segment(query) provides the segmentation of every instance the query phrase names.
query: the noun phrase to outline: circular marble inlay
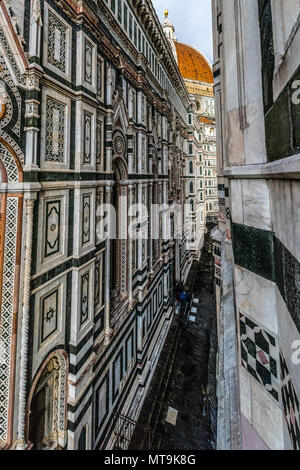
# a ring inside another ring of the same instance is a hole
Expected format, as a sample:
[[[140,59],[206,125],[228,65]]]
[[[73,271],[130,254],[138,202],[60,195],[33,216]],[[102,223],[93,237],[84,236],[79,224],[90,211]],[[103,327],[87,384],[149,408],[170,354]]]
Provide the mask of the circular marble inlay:
[[[123,155],[125,151],[125,143],[123,137],[119,134],[117,134],[114,139],[114,149],[115,153],[119,155]]]

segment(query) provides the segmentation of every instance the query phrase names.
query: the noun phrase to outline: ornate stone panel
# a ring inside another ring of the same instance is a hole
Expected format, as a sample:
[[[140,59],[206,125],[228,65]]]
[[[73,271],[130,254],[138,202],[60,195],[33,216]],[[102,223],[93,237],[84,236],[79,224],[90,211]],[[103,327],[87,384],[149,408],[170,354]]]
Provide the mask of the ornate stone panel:
[[[58,288],[54,291],[43,298],[42,303],[41,316],[42,314],[41,327],[41,344],[48,338],[57,330],[58,322]]]
[[[8,182],[18,182],[19,180],[19,174],[17,166],[15,161],[11,154],[8,151],[4,145],[0,142],[0,158],[6,170],[7,178]]]
[[[102,121],[97,121],[96,130],[96,163],[99,165],[103,164],[103,125]]]
[[[61,72],[66,73],[66,27],[60,22],[56,16],[54,16],[49,10],[48,23],[48,63],[59,69]]]
[[[57,253],[60,251],[60,235],[61,213],[61,200],[55,201],[46,201],[46,215],[45,238],[45,257],[47,257]]]
[[[260,326],[255,323],[249,318],[241,313],[240,314],[240,325],[241,347],[241,361],[242,367],[248,371],[275,399],[277,401],[279,401],[279,386],[278,349],[278,342],[275,336]]]
[[[81,303],[80,322],[80,326],[81,326],[88,320],[89,314],[89,271],[81,276]]]
[[[46,130],[46,146],[45,160],[48,162],[52,162],[65,163],[64,147],[65,149],[65,111],[66,105],[60,102],[53,98],[48,96],[46,100],[46,111],[47,115]]]
[[[82,246],[90,241],[90,225],[91,197],[90,195],[84,195],[83,197],[82,224]]]
[[[86,82],[90,84],[92,84],[92,65],[93,49],[92,45],[87,41],[85,39],[84,46],[84,77]]]
[[[91,136],[92,128],[92,118],[90,114],[85,113],[84,116],[84,164],[90,164],[91,162],[91,152],[92,134]]]
[[[282,351],[280,351],[281,384],[281,389],[282,399],[284,414],[292,444],[294,450],[300,450],[300,399],[295,389],[284,357]]]

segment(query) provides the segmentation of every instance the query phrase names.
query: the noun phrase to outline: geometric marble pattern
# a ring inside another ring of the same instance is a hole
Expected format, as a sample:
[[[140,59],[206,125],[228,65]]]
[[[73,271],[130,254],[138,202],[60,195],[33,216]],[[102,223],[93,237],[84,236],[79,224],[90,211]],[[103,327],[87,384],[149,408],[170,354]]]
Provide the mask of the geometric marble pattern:
[[[241,356],[242,366],[279,402],[279,382],[277,358],[278,356],[278,347],[276,338],[271,334],[244,315],[240,313]]]
[[[7,424],[8,414],[9,392],[10,369],[11,349],[12,346],[11,341],[13,325],[14,301],[15,262],[16,256],[17,226],[18,197],[8,197],[6,209],[6,223],[5,232],[3,273],[2,292],[2,300],[0,316],[1,320],[0,327],[0,416],[0,440],[6,441],[7,435]]]
[[[46,201],[46,224],[45,229],[46,233],[45,248],[45,257],[52,255],[60,251],[60,222],[61,202],[59,199],[54,201]]]
[[[53,14],[49,12],[48,38],[48,62],[52,65],[59,69],[61,72],[65,72],[66,68],[66,34],[67,30],[64,26]]]
[[[46,161],[64,163],[65,132],[65,111],[66,105],[58,101],[53,98],[48,96],[46,100],[46,155],[45,157]]]
[[[284,413],[289,433],[294,450],[300,450],[300,406],[299,401],[300,399],[296,392],[285,360],[282,351],[280,351],[281,382],[281,390]]]
[[[58,317],[58,290],[57,290],[47,295],[43,300],[42,305],[42,324],[41,339],[41,343],[54,333],[57,329]]]
[[[19,175],[18,168],[14,159],[12,155],[11,154],[1,142],[0,145],[0,159],[2,162],[6,170],[7,177],[7,181],[10,182],[18,182],[19,180]]]

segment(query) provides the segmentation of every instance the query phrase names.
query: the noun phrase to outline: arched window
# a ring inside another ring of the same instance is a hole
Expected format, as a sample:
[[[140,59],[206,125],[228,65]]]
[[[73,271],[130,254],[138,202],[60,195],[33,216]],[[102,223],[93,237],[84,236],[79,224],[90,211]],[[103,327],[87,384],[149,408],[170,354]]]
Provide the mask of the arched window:
[[[193,174],[194,170],[193,167],[193,163],[191,160],[189,163],[189,170],[190,174]]]
[[[194,192],[194,186],[193,182],[190,182],[190,193],[193,194]]]
[[[65,447],[66,431],[66,422],[65,418],[66,410],[66,391],[67,365],[64,351],[60,350],[53,353],[40,369],[29,396],[29,434],[28,438],[33,445],[35,450],[50,449],[59,449]]]
[[[200,176],[204,175],[203,174],[203,170],[201,165],[199,171],[200,172]]]
[[[159,195],[159,191],[158,174],[156,166],[155,167],[154,165],[153,170],[154,181],[153,184],[152,203],[155,205],[159,204],[159,199],[160,199]],[[152,262],[153,266],[155,265],[159,258],[160,254],[160,238],[154,238],[152,241]],[[160,231],[160,225],[161,213],[159,216],[159,220],[154,222],[152,219],[152,223],[156,223],[158,234]]]
[[[192,155],[193,153],[193,145],[191,144],[189,144],[189,154]]]
[[[127,170],[125,164],[121,158],[116,158],[113,163],[114,180],[115,182],[112,193],[112,204],[115,210],[116,218],[116,238],[111,240],[110,245],[111,252],[110,254],[111,266],[110,273],[111,311],[114,311],[122,300],[127,296],[128,292],[127,286],[128,284],[127,274],[128,244],[127,229],[128,231],[127,206],[128,191],[127,180]]]
[[[191,198],[190,203],[191,211],[194,212],[194,202]]]

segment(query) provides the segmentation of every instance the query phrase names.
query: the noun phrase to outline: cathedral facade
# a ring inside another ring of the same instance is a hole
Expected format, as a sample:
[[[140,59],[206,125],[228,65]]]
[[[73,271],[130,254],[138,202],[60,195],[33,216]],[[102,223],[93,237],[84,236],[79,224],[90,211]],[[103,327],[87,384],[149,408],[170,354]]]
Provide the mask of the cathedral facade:
[[[159,215],[155,238],[151,236],[153,221],[150,208],[152,204],[184,206],[185,198],[183,167],[187,152],[189,96],[166,38],[150,1],[130,0],[37,0],[15,1],[1,0],[0,5],[0,314],[0,448],[37,449],[110,449],[114,447],[115,427],[121,415],[133,421],[138,415],[173,315],[173,287],[187,267],[186,244],[183,229],[176,238],[162,236],[163,223]],[[137,203],[148,209],[136,223],[138,238],[128,237],[128,228],[137,215],[132,209]],[[107,236],[111,228],[106,220],[108,207],[113,207],[116,215],[116,236]]]
[[[204,231],[207,220],[215,218],[218,214],[217,168],[216,163],[216,135],[215,112],[214,83],[212,68],[207,58],[196,48],[178,41],[175,35],[175,29],[168,16],[168,11],[166,11],[164,21],[162,25],[187,88],[191,102],[188,115],[188,157],[186,161],[184,178],[186,187],[185,196],[187,205],[190,205],[191,212],[190,235],[190,254],[198,257],[203,244]]]

